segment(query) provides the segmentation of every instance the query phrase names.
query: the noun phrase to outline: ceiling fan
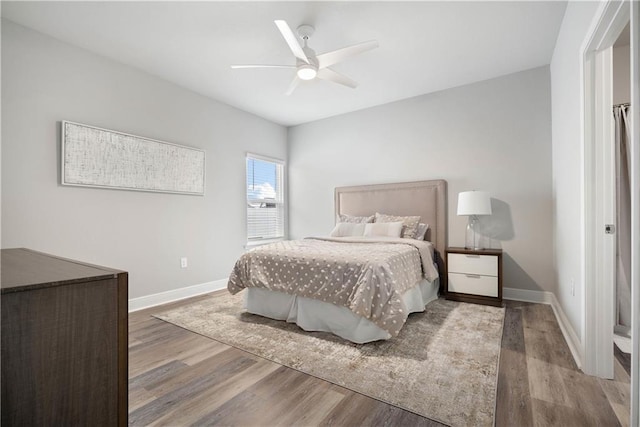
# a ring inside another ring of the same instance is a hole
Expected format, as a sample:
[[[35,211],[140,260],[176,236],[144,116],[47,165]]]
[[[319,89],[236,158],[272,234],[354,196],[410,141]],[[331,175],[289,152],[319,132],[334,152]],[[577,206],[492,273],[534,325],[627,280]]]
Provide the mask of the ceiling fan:
[[[353,88],[357,87],[357,82],[344,75],[332,70],[330,66],[343,61],[351,57],[371,49],[378,47],[378,43],[375,39],[318,55],[316,55],[314,50],[307,46],[307,42],[316,29],[309,25],[302,25],[297,28],[298,36],[304,41],[304,46],[301,45],[287,23],[283,20],[276,20],[275,23],[296,59],[296,65],[231,65],[232,69],[253,68],[276,68],[295,69],[296,73],[286,92],[290,96],[302,80],[312,80],[317,78],[334,82]]]

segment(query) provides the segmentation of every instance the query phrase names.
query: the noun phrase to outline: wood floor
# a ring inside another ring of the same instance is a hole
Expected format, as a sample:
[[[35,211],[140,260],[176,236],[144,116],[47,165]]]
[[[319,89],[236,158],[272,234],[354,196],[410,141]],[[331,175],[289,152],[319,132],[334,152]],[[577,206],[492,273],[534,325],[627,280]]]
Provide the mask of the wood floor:
[[[433,421],[207,338],[152,317],[156,313],[203,298],[198,297],[129,314],[129,424],[133,426],[159,425],[176,426],[190,425],[255,426],[321,425],[352,426],[440,426]],[[617,361],[615,380],[602,380],[582,374],[575,365],[550,306],[507,301],[498,380],[496,426],[628,426],[629,410],[629,376]]]

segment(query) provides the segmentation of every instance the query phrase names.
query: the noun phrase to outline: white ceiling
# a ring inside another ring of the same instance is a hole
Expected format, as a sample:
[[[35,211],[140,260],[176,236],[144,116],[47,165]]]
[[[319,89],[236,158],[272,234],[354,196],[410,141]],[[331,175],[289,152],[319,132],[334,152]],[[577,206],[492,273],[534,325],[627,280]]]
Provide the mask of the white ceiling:
[[[2,1],[2,17],[155,75],[194,91],[286,126],[294,125],[540,66],[549,64],[567,2],[482,2],[101,2],[12,2]],[[291,96],[284,95],[294,71],[285,69],[231,70],[230,64],[295,64],[295,60],[274,23],[274,19],[285,19],[293,30],[302,23],[313,25],[317,29],[309,44],[318,54],[371,39],[377,39],[380,47],[332,67],[360,83],[356,90],[322,80],[303,82]]]

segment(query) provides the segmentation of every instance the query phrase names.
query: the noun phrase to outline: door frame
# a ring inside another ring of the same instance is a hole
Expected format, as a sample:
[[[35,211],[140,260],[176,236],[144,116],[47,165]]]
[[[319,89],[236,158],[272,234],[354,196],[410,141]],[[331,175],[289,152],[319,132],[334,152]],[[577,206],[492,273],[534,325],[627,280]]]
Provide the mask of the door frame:
[[[612,47],[630,17],[628,2],[610,1],[602,5],[601,12],[583,46],[584,108],[583,186],[584,220],[583,266],[585,282],[582,341],[584,358],[583,369],[585,373],[605,378],[613,378],[613,339],[615,312],[615,235],[604,235],[604,224],[615,224],[615,183],[611,178],[615,176],[615,168],[611,156],[615,147],[612,122]],[[599,283],[611,283],[611,286],[598,286]]]
[[[630,141],[631,149],[632,237],[631,270],[632,350],[630,417],[630,425],[639,425],[639,406],[640,376],[638,371],[640,358],[640,249],[640,171],[640,91],[639,87],[640,65],[638,54],[640,35],[640,3],[636,1],[608,1],[599,8],[582,48],[583,92],[583,202],[583,221],[584,239],[582,246],[583,269],[585,281],[582,342],[584,359],[583,366],[584,373],[609,378],[613,377],[613,327],[615,315],[615,301],[614,282],[609,286],[597,286],[603,280],[607,280],[611,271],[615,272],[615,249],[611,250],[611,236],[604,235],[604,223],[615,223],[615,205],[611,205],[609,150],[613,138],[608,127],[612,121],[611,101],[608,97],[609,83],[604,81],[609,71],[607,64],[607,50],[612,46],[627,22],[631,22],[631,130]],[[608,254],[602,259],[603,250]],[[601,143],[608,138],[608,144]]]
[[[631,228],[632,232],[631,245],[631,279],[632,323],[631,392],[631,408],[630,425],[640,425],[640,419],[640,2],[632,1],[630,7],[630,36],[631,40],[630,47],[631,77],[631,134],[630,138],[631,144],[631,213]]]

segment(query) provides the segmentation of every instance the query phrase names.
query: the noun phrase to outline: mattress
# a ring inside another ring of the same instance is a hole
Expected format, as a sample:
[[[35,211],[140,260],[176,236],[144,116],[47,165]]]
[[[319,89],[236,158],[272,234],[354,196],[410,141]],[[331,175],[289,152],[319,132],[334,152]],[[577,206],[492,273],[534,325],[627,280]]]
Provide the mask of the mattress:
[[[245,307],[248,312],[270,318],[295,323],[306,331],[318,331],[329,332],[355,343],[362,343],[390,339],[392,335],[369,320],[356,314],[344,307],[313,299],[260,288],[247,288],[245,295]],[[428,303],[438,298],[439,278],[432,281],[423,280],[416,286],[408,290],[402,294],[402,300],[408,313],[423,312]]]

